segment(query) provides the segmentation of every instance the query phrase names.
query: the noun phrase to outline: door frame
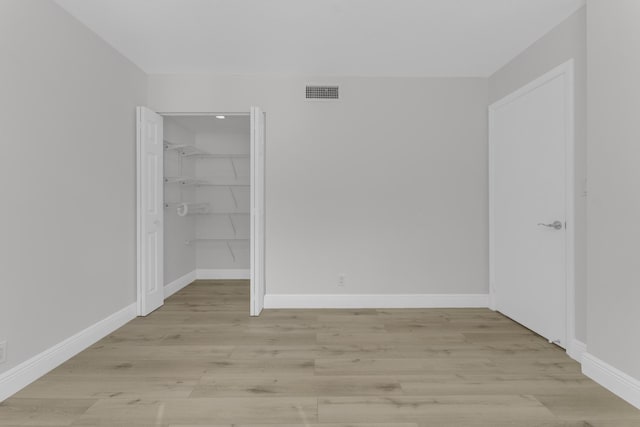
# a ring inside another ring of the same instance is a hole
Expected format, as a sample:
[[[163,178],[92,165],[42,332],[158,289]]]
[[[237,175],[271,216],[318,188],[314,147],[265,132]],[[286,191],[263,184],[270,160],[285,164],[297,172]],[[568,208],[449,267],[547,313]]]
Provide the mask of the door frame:
[[[163,112],[152,110],[162,117],[173,116],[214,116],[218,115],[233,116],[244,116],[251,117],[251,111],[240,112]],[[137,149],[136,154],[136,204],[137,208],[136,215],[136,237],[141,228],[144,220],[144,216],[140,209],[142,197],[138,184],[142,178],[140,174],[141,170],[138,166],[138,159],[140,154]],[[264,188],[265,183],[266,165],[264,165],[260,174],[255,174],[255,170],[251,171],[255,176],[258,185],[262,185]],[[136,301],[138,309],[138,316],[142,315],[140,310],[142,297],[140,288],[138,284],[136,287]],[[255,293],[252,286],[250,286],[250,307],[254,307]],[[137,253],[136,260],[137,271],[141,269],[142,261]],[[264,213],[266,204],[266,196],[262,200],[262,206],[258,206]],[[253,151],[250,156],[252,165],[255,165]],[[163,206],[164,204],[164,191],[161,196]],[[139,136],[137,133],[136,138],[136,145],[138,145]],[[250,237],[251,241],[256,240],[252,233]],[[164,267],[164,255],[162,258]],[[264,227],[261,231],[265,233]],[[266,149],[266,140],[265,142],[265,151]],[[265,280],[265,288],[266,286],[266,278]],[[138,120],[136,117],[136,124]]]
[[[575,164],[575,133],[574,60],[570,59],[492,104],[488,108],[488,167],[489,191],[489,308],[496,311],[499,294],[495,286],[495,280],[494,213],[494,117],[495,111],[556,78],[563,77],[565,84],[565,123],[566,127],[565,142],[565,208],[566,218],[565,229],[566,237],[565,241],[566,329],[566,350],[570,355],[574,354],[575,340]]]
[[[250,166],[251,170],[250,203],[251,238],[250,245],[250,262],[251,268],[250,272],[251,284],[250,316],[259,316],[264,307],[264,296],[266,292],[265,277],[265,188],[264,176],[265,170],[266,115],[260,107],[252,106],[250,115],[251,151]]]

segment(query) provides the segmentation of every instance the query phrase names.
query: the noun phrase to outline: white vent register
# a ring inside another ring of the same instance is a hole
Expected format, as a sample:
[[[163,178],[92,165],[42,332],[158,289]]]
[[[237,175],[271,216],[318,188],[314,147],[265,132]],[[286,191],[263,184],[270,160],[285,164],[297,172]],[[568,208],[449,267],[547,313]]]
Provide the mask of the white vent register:
[[[306,86],[306,99],[339,99],[339,86]]]

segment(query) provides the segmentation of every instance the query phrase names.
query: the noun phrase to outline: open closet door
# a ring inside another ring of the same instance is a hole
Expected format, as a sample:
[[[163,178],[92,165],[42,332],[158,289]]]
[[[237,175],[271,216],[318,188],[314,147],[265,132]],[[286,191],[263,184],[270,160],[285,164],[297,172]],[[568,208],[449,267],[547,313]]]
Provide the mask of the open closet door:
[[[145,316],[164,304],[163,254],[163,156],[163,118],[146,107],[137,107],[137,261],[138,315]]]
[[[251,114],[251,239],[250,257],[251,265],[251,293],[250,316],[259,316],[264,306],[265,284],[265,261],[264,252],[265,244],[264,197],[265,133],[265,119],[263,111],[257,107],[251,107]]]

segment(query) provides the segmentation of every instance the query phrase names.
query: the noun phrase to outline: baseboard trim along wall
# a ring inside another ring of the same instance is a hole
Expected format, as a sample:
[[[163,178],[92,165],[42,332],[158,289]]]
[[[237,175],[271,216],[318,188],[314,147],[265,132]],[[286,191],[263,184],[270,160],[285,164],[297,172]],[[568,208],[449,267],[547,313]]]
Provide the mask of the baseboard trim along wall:
[[[202,280],[250,280],[250,269],[197,269],[196,272],[197,279]]]
[[[640,380],[634,378],[601,360],[587,352],[583,355],[582,362],[582,372],[587,376],[618,396],[637,408],[640,409]]]
[[[170,283],[165,285],[164,293],[165,299],[172,295],[179,291],[197,279],[196,269],[193,271],[188,273]]]
[[[489,294],[368,294],[356,295],[322,294],[303,295],[295,294],[266,294],[263,306],[268,309],[287,308],[395,308],[488,308]]]
[[[578,340],[574,339],[569,345],[567,348],[567,354],[572,358],[578,362],[582,364],[582,359],[587,350],[586,344]]]
[[[0,375],[0,402],[6,399],[50,371],[135,318],[138,306],[134,303],[118,311],[35,356]]]

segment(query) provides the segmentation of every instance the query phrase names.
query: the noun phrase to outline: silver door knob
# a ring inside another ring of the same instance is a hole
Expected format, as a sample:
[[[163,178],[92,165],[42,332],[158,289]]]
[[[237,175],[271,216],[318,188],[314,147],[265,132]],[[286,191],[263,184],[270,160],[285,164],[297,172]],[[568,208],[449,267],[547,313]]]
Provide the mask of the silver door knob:
[[[542,226],[555,229],[555,230],[559,230],[563,228],[563,225],[561,221],[554,221],[553,223],[547,224],[542,223],[538,223],[539,226]]]

